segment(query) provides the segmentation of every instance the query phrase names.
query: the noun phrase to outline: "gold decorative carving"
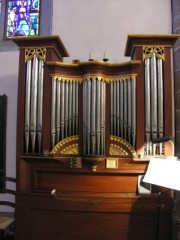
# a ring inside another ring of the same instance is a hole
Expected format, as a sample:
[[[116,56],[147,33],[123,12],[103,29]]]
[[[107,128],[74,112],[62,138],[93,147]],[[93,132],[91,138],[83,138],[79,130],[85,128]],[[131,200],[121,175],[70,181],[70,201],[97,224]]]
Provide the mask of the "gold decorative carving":
[[[55,146],[50,153],[51,154],[55,154],[53,155],[60,154],[78,154],[78,137],[76,134],[75,136],[71,136],[64,139],[55,145]]]
[[[82,78],[78,76],[67,76],[63,75],[51,74],[52,79],[59,81],[66,82],[75,82],[82,83]]]
[[[113,82],[127,80],[135,80],[137,75],[137,74],[120,75],[116,76],[106,76],[95,74],[88,74],[81,76],[83,77],[77,76],[71,76],[55,74],[51,74],[51,78],[54,80],[65,82],[76,82],[81,84],[82,83],[86,81],[94,80],[101,81],[108,83]]]
[[[161,59],[164,60],[165,60],[164,47],[160,46],[144,46],[143,49],[143,60],[153,57],[152,56],[154,52],[156,57]]]
[[[121,155],[125,156],[129,155],[128,152],[127,152],[122,148],[117,145],[111,144],[110,145],[110,155]]]
[[[137,154],[136,153],[134,149],[128,142],[121,138],[120,137],[111,135],[110,138],[110,155],[121,155],[125,156]]]
[[[27,60],[31,60],[33,59],[35,54],[36,54],[38,59],[41,60],[45,61],[46,57],[46,48],[28,48],[30,49],[25,49],[25,62],[29,61]]]
[[[78,144],[72,144],[70,145],[65,148],[61,150],[61,154],[78,154]]]
[[[35,50],[36,49],[31,49],[33,48],[29,49],[25,49],[25,62],[29,60],[32,60],[34,58]]]
[[[55,145],[55,146],[50,153],[50,154],[54,155],[63,154],[63,155],[67,154],[71,154],[76,155],[79,153],[78,144],[78,135],[74,135],[76,136],[71,136],[64,139]],[[110,138],[110,155],[117,155],[128,156],[132,156],[137,155],[134,149],[128,142],[121,138],[116,136],[111,135]]]
[[[41,60],[45,61],[46,57],[46,48],[37,48],[36,51],[37,57],[40,61]]]

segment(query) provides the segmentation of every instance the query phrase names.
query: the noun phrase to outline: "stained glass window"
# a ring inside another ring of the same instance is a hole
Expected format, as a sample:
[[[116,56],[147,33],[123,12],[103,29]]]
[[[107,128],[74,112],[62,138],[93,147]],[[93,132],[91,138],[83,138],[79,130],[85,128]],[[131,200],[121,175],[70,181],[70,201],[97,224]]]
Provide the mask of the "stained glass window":
[[[7,12],[7,18],[6,23],[7,21],[6,28],[5,37],[24,36],[34,36],[39,34],[39,20],[40,14],[39,16],[40,10],[40,0],[24,0],[20,1],[14,0],[10,0],[8,1]]]

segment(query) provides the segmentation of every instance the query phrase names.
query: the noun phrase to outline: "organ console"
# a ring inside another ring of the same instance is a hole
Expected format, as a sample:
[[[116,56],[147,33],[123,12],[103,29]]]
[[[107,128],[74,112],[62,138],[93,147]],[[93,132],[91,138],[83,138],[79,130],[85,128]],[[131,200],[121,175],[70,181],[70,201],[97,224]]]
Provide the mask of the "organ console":
[[[19,47],[20,54],[19,61],[18,106],[17,133],[17,167],[18,183],[16,199],[16,239],[31,239],[35,240],[64,239],[83,239],[99,240],[103,239],[140,240],[145,238],[149,240],[157,239],[169,240],[171,236],[172,197],[170,191],[159,195],[162,189],[156,186],[152,186],[152,193],[142,195],[137,193],[138,176],[144,174],[151,156],[165,157],[173,152],[171,145],[154,141],[155,139],[173,135],[173,106],[171,49],[179,35],[128,35],[125,53],[131,60],[124,63],[110,63],[106,61],[95,61],[64,63],[63,58],[69,56],[59,36],[45,36],[25,38],[17,37],[12,39]]]

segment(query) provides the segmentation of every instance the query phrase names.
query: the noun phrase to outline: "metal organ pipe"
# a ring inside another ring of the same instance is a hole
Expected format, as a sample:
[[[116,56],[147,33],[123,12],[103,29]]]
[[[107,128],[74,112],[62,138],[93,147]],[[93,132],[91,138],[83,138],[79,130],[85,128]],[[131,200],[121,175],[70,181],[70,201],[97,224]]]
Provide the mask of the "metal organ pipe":
[[[90,125],[91,129],[90,131],[91,133],[91,148],[93,156],[95,153],[95,145],[96,143],[95,134],[96,112],[96,95],[97,97],[96,90],[96,79],[92,79],[91,94],[92,94],[91,101],[92,99],[91,104],[92,102],[91,109],[91,127]]]
[[[120,136],[123,138],[124,137],[123,132],[124,132],[123,130],[124,128],[123,126],[124,122],[123,124],[124,120],[123,121],[124,117],[124,100],[123,102],[124,96],[124,90],[123,85],[123,81],[121,78],[120,83],[120,91],[119,89],[120,95]],[[115,135],[114,133],[111,134]]]
[[[114,131],[113,128],[114,130],[114,106],[113,101],[114,103],[113,99],[114,101],[113,94],[113,83],[111,83],[110,85],[110,89],[111,95],[110,93],[111,97],[111,133],[115,132]]]
[[[37,124],[37,93],[38,75],[38,60],[36,55],[35,53],[33,61],[32,74],[31,94],[31,108],[30,125],[30,131],[31,139],[32,153],[34,153],[35,149],[36,136]]]
[[[33,60],[28,60],[26,66],[26,73],[27,71],[26,78],[26,91],[25,108],[25,149],[27,154],[29,151],[29,139],[30,123],[30,104],[31,88],[31,71],[32,65],[31,67],[32,61]]]
[[[128,112],[127,105],[128,101],[127,88],[127,79],[125,78],[123,82],[124,83],[123,85],[124,97],[123,101],[124,107],[123,106],[124,112],[124,116],[122,117],[124,117],[123,121],[124,119],[123,124],[124,128],[122,129],[124,130],[123,133],[123,137],[126,141],[127,139],[127,110]]]
[[[65,109],[65,122],[64,120],[65,124],[65,139],[68,135],[68,119],[69,117],[68,112],[69,108],[68,110],[69,102],[68,104],[69,100],[69,96],[70,98],[69,91],[69,85],[67,79],[65,82],[65,107],[64,105]]]
[[[151,119],[152,123],[151,127],[152,127],[151,137],[153,138],[157,138],[157,74],[156,57],[154,52],[151,58]],[[152,154],[155,155],[155,147],[154,145],[150,145],[152,146]]]
[[[65,103],[65,81],[63,80],[61,80],[61,110],[62,111],[58,110],[57,114],[60,114],[61,124],[61,139],[64,139],[65,137],[65,133],[64,135],[65,129],[65,119],[64,121],[65,115],[65,105],[64,107]]]
[[[163,60],[162,59],[158,59],[157,61],[158,67],[158,137],[163,137],[164,133],[163,128],[164,130],[163,117],[163,112],[164,114],[163,107],[163,72],[162,68],[163,70],[162,64]],[[163,151],[162,147],[162,143],[160,143],[159,146],[159,154],[162,155]]]
[[[79,102],[77,101],[76,100],[76,83],[74,80],[72,83],[72,127],[73,135],[75,134],[75,130],[76,128],[75,129],[76,117],[76,102]]]
[[[37,118],[37,125],[38,139],[38,143],[39,153],[41,152],[41,148],[42,134],[42,122],[43,106],[43,86],[44,70],[44,64],[43,60],[39,60],[39,64],[38,77],[38,101]]]
[[[100,83],[101,84],[101,88],[100,90],[101,94],[100,105],[101,103],[100,107],[101,115],[100,121],[101,125],[100,124],[101,131],[101,135],[100,133],[101,139],[101,154],[104,154],[105,152],[105,112],[106,106],[105,102],[106,96],[106,82],[102,80]]]
[[[132,78],[132,96],[131,100],[132,104],[131,121],[132,121],[131,123],[132,139],[132,145],[135,150],[136,144],[136,80],[134,75]]]
[[[76,107],[75,110],[75,126],[76,126],[75,130],[75,134],[79,133],[78,132],[78,95],[79,97],[78,85],[79,85],[77,81],[75,83],[75,91],[76,93],[75,98],[76,96],[75,103],[76,103],[75,106]]]
[[[97,111],[96,116],[97,128],[96,135],[97,145],[96,143],[97,147],[97,153],[99,156],[100,152],[100,124],[101,110],[100,112],[101,107],[100,102],[101,104],[101,96],[100,85],[100,81],[101,80],[97,79],[97,89],[96,93],[97,97],[97,102],[96,113]]]
[[[69,129],[68,130],[69,132],[68,133],[69,135],[72,134],[72,81],[70,81],[69,84],[69,103],[68,108],[69,114],[68,112],[69,116],[68,123]]]
[[[128,111],[127,116],[127,141],[130,142],[131,142],[131,138],[132,128],[131,123],[132,125],[132,109],[133,111],[132,106],[132,98],[128,96],[131,96],[132,96],[132,91],[131,87],[132,83],[130,82],[132,81],[130,78],[128,82],[127,80],[127,95],[128,93],[127,103],[127,107]]]
[[[117,112],[116,110],[117,114],[116,112],[117,116],[117,124],[118,122],[117,126],[117,130],[116,133],[117,131],[117,136],[120,136],[120,123],[119,125],[120,121],[120,86],[119,88],[120,84],[119,82],[120,82],[118,79],[117,84],[116,90],[117,100]]]
[[[146,151],[145,155],[150,155],[150,143],[151,145],[150,138],[151,140],[150,135],[151,131],[150,126],[150,110],[151,106],[150,101],[150,60],[149,58],[145,60],[145,97],[146,101],[145,116],[145,124],[146,140]]]
[[[54,79],[56,78],[52,79],[52,93],[51,97],[52,95],[51,108],[51,138],[52,146],[56,145],[55,144],[56,138],[56,79]]]
[[[117,104],[117,97],[116,92],[117,86],[116,82],[113,82],[113,96],[112,94],[113,100],[113,131],[116,132],[117,120],[117,106],[116,108]]]
[[[61,122],[59,111],[60,110],[61,112],[61,81],[57,80],[57,99],[56,103],[57,101],[56,108],[56,113],[57,111],[56,120],[56,128],[57,142],[61,141],[60,140],[60,136]]]
[[[86,105],[87,91],[87,81],[85,81],[83,85],[83,100],[82,98],[83,104],[83,110],[84,108],[83,115],[83,143],[84,141],[83,148],[83,153],[86,152],[87,144],[87,136],[86,138],[87,130],[85,124],[87,122],[86,118],[87,120],[87,112],[85,110],[87,109]]]

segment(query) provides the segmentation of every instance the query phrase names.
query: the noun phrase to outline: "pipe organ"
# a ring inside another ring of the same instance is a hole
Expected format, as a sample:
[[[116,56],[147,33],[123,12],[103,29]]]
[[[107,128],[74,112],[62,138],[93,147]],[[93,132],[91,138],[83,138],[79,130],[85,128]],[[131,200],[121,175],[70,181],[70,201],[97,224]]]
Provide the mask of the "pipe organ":
[[[144,176],[150,157],[165,157],[173,153],[172,147],[167,143],[155,143],[154,139],[166,136],[173,136],[173,113],[171,59],[171,49],[178,36],[174,35],[128,35],[125,53],[131,60],[124,63],[111,63],[104,61],[95,61],[64,63],[63,58],[69,56],[59,36],[21,38],[11,38],[19,47],[20,54],[19,65],[18,111],[17,128],[17,163],[18,185],[16,200],[16,239],[31,239],[35,240],[62,239],[66,240],[71,239],[77,240],[85,239],[98,240],[102,239],[127,240],[134,239],[143,240],[147,230],[148,232],[146,239],[170,240],[171,233],[172,196],[169,190],[154,186],[149,194],[142,194],[138,193],[139,176]],[[25,220],[27,224],[25,228],[21,227]],[[21,212],[25,213],[23,218]]]

